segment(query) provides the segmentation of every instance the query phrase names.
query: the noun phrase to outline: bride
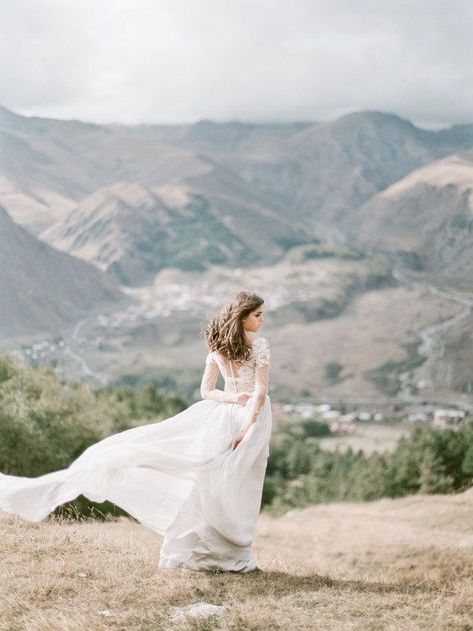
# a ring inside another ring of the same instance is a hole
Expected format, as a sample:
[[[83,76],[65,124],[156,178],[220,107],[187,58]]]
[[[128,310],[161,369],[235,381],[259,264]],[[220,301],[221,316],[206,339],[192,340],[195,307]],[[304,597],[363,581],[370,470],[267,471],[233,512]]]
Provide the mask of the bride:
[[[181,412],[162,421],[132,428],[109,436],[86,449],[68,468],[32,478],[0,474],[0,511],[16,514],[38,523],[58,506],[82,494],[93,502],[111,501],[122,508],[144,525],[164,537],[160,553],[159,568],[210,569],[239,572],[247,572],[257,569],[252,552],[252,543],[261,504],[264,477],[267,463],[272,422],[271,404],[268,394],[270,351],[266,338],[252,335],[258,331],[263,321],[263,299],[255,293],[241,290],[210,319],[203,331],[208,350],[200,388],[202,399]],[[219,371],[224,379],[224,390],[216,389]]]

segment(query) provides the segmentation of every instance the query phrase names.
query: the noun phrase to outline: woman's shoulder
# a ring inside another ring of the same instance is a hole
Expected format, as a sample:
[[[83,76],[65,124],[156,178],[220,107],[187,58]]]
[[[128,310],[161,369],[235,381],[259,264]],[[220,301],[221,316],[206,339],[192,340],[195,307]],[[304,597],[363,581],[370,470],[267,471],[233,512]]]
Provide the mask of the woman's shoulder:
[[[217,355],[216,351],[211,351],[213,350],[208,349],[208,351],[205,362],[206,362],[206,364],[212,363],[213,364],[217,363]]]
[[[252,342],[252,346],[255,348],[262,348],[270,345],[266,337],[260,336],[258,336],[253,338]]]

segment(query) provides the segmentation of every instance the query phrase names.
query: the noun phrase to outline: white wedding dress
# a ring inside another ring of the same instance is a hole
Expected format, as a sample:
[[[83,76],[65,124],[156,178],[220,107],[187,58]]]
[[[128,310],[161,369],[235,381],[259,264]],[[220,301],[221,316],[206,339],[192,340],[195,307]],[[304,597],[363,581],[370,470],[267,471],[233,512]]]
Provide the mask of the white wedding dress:
[[[180,413],[161,421],[129,429],[107,437],[86,449],[68,468],[31,478],[0,474],[0,511],[17,514],[31,521],[39,522],[58,506],[75,498],[81,494],[95,502],[110,501],[121,507],[145,526],[164,536],[159,561],[159,568],[217,569],[247,573],[256,567],[251,548],[261,504],[263,485],[269,451],[272,417],[268,388],[270,361],[269,345],[265,337],[257,337],[252,340],[251,357],[245,362],[230,362],[214,351],[208,353],[201,385],[202,399]],[[256,415],[256,419],[238,446],[232,451],[231,442],[247,419]],[[236,403],[236,394],[249,391],[252,395],[245,407]],[[225,390],[215,388],[219,370],[225,379]]]

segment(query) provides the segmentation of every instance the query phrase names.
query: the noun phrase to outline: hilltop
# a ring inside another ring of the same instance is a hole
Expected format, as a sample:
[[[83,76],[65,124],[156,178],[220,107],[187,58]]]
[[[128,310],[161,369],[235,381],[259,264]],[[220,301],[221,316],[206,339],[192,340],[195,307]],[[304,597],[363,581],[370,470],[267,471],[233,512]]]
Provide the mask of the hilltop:
[[[107,629],[334,629],[373,630],[426,629],[471,630],[473,587],[471,559],[473,548],[473,489],[456,495],[419,495],[361,503],[324,504],[290,512],[277,518],[262,512],[258,524],[254,552],[262,572],[246,575],[226,575],[219,573],[183,573],[156,569],[161,538],[128,518],[103,522],[50,519],[36,525],[12,516],[0,515],[3,537],[3,553],[0,559],[1,592],[0,601],[0,629],[25,628],[61,631],[80,628]],[[230,606],[219,618],[171,624],[172,608],[199,602]]]

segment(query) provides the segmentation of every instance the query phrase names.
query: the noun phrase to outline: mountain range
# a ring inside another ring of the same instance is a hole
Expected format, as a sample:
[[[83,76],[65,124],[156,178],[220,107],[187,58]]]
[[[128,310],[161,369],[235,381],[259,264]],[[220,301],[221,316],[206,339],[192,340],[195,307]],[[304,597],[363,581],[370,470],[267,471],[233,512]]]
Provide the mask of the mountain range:
[[[458,125],[439,131],[421,129],[397,115],[374,111],[356,112],[328,122],[298,122],[287,124],[216,123],[204,120],[190,125],[104,125],[20,116],[3,107],[0,111],[1,160],[0,165],[0,201],[14,220],[56,248],[78,256],[115,275],[120,283],[139,286],[150,282],[155,273],[167,266],[200,270],[211,264],[248,266],[275,262],[291,246],[324,240],[390,250],[431,269],[455,278],[459,268],[470,277],[471,234],[468,179],[473,143],[473,125]]]

